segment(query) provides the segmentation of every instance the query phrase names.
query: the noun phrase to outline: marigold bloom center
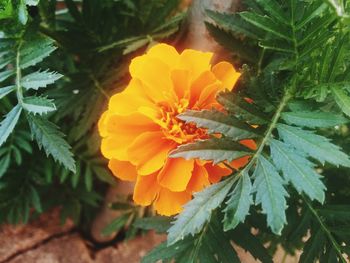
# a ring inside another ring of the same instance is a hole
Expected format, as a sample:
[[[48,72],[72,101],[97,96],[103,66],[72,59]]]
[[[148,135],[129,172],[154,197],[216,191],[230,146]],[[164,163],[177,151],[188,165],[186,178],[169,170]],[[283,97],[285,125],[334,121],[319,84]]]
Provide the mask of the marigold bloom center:
[[[171,139],[177,143],[181,144],[193,141],[199,139],[203,139],[209,137],[204,129],[197,128],[193,123],[187,123],[177,118],[177,115],[180,114],[186,110],[190,102],[186,99],[181,99],[180,101],[172,105],[168,103],[159,103],[158,105],[161,111],[161,124],[163,132],[166,138]]]

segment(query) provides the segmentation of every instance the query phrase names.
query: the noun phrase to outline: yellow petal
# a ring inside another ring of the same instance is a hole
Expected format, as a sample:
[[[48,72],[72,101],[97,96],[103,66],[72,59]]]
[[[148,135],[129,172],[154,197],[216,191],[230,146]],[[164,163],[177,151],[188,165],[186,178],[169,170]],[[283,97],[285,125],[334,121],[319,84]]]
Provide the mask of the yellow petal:
[[[164,136],[162,132],[146,132],[137,137],[131,146],[127,149],[129,159],[137,168],[138,174],[143,175],[150,174],[162,168],[165,163],[167,156],[169,151],[175,147],[175,145],[173,142],[163,138]]]
[[[109,102],[109,108],[110,112],[120,115],[129,115],[129,114],[137,111],[139,107],[144,106],[152,107],[156,107],[152,99],[148,97],[147,93],[145,92],[145,88],[142,84],[138,79],[132,79],[128,85],[123,92],[116,94],[112,96]]]
[[[191,75],[192,79],[196,79],[201,73],[205,71],[210,70],[210,62],[212,58],[213,54],[214,53],[208,52],[203,52],[195,50],[190,49],[186,49],[180,54],[179,68],[184,69],[188,69],[191,73]]]
[[[182,211],[183,209],[183,205],[187,203],[187,202],[191,200],[191,194],[188,193],[184,191],[185,192],[172,192],[169,190],[165,188],[161,188],[159,192],[158,196],[154,204],[155,209],[160,215],[169,216],[176,214]]]
[[[199,77],[195,79],[191,85],[190,90],[190,102],[189,104],[191,108],[198,100],[201,94],[206,87],[215,83],[217,80],[215,76],[212,72],[208,71],[204,71]]]
[[[168,158],[165,165],[159,173],[158,176],[158,181],[161,186],[166,188],[174,192],[178,192],[185,191],[188,183],[192,175],[192,171],[194,166],[194,160],[186,160],[182,158]]]
[[[193,173],[192,171],[192,176],[187,186],[187,190],[189,193],[198,192],[202,190],[202,189],[210,184],[208,177],[208,173],[206,169],[203,166],[199,165],[196,163],[194,166]]]
[[[128,140],[133,139],[126,135],[124,136],[109,136],[105,138],[102,138],[101,145],[101,151],[102,155],[108,159],[117,159],[123,161],[128,161],[129,159],[126,150],[126,147],[122,146],[125,145],[125,141],[130,141]]]
[[[136,168],[130,162],[124,161],[120,161],[115,159],[111,159],[108,164],[109,169],[112,171],[113,175],[114,175],[120,179],[126,181],[135,181],[137,176]]]
[[[143,55],[133,59],[129,67],[132,78],[139,79],[143,84],[145,90],[148,95],[152,100],[157,102],[175,98],[175,94],[173,89],[172,82],[170,76],[170,67],[159,59],[151,57],[147,55]]]
[[[187,97],[189,92],[190,80],[191,76],[190,75],[190,71],[186,70],[178,69],[171,71],[171,77],[173,84],[174,90],[177,95],[179,99]]]
[[[105,111],[101,116],[98,122],[98,130],[101,137],[104,137],[108,135],[107,130],[106,120],[108,113],[108,111]]]
[[[159,59],[170,67],[174,67],[178,64],[180,56],[174,47],[171,46],[163,43],[162,43],[155,45],[148,50],[147,53],[148,56]]]
[[[218,82],[215,83],[210,85],[204,88],[204,89],[201,93],[198,100],[195,105],[199,108],[202,109],[210,109],[213,104],[216,104],[216,96],[217,94],[220,90],[222,86],[222,84]]]
[[[226,89],[232,90],[232,89],[237,81],[241,74],[235,70],[233,66],[229,63],[225,61],[223,61],[213,66],[212,71],[215,75],[223,84],[223,88]]]
[[[160,188],[157,183],[157,177],[156,173],[145,176],[138,176],[137,179],[135,186],[133,195],[133,199],[136,204],[146,206],[151,204],[156,197],[157,194]]]

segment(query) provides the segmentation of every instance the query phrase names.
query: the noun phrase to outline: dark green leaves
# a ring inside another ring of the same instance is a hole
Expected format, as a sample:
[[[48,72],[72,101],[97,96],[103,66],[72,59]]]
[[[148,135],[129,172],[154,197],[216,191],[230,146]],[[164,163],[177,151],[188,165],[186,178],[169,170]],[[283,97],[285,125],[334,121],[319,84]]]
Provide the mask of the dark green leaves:
[[[346,92],[341,88],[339,86],[335,86],[331,88],[335,101],[341,110],[349,117],[350,117],[350,97],[347,92]]]
[[[175,150],[170,153],[170,158],[177,158],[181,157],[186,159],[197,158],[204,160],[212,160],[214,164],[224,161],[232,162],[231,161],[251,154],[250,150],[244,146],[238,143],[228,139],[222,138],[223,139],[212,138],[212,139],[196,141],[197,142],[179,146],[176,150]]]
[[[22,109],[20,106],[21,105],[16,105],[6,116],[0,124],[0,146],[5,142],[13,130],[19,119]]]
[[[70,147],[67,143],[63,138],[63,134],[59,131],[55,125],[44,118],[39,116],[35,116],[27,113],[27,117],[33,136],[36,140],[40,148],[43,147],[47,155],[52,155],[53,158],[60,163],[61,163],[71,171],[75,172],[75,165],[74,160],[70,151]]]
[[[278,124],[277,127],[280,137],[287,143],[293,147],[309,155],[309,156],[318,160],[324,165],[325,161],[326,161],[335,165],[340,165],[350,167],[350,162],[349,157],[345,153],[341,152],[339,147],[331,143],[329,139],[325,137],[318,135],[311,131],[303,130],[297,127],[294,127],[282,124]]]
[[[211,212],[215,209],[220,206],[234,182],[232,178],[221,182],[210,186],[198,193],[194,194],[194,199],[187,203],[184,207],[184,211],[176,217],[176,220],[173,225],[168,231],[168,244],[171,245],[191,234],[192,235],[196,234],[201,231],[205,223],[208,222],[211,216]]]
[[[264,157],[260,156],[257,163],[257,166],[254,172],[253,176],[255,179],[253,186],[255,193],[256,191],[255,204],[261,204],[263,211],[263,213],[267,215],[267,223],[268,225],[274,233],[280,235],[283,227],[286,222],[286,218],[285,211],[287,207],[286,200],[288,194],[283,186],[284,182],[271,162]]]

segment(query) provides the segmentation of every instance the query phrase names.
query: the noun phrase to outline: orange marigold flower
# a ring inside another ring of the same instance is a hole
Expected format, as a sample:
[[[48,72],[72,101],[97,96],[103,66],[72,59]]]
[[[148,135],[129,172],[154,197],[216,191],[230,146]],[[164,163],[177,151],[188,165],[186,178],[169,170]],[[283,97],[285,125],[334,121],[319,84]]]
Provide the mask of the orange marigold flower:
[[[229,62],[220,62],[212,67],[210,63],[213,53],[204,52],[188,49],[179,54],[174,47],[164,44],[158,44],[149,49],[146,54],[133,59],[129,68],[132,79],[124,91],[115,95],[110,99],[107,111],[103,113],[99,121],[99,131],[102,138],[101,150],[103,155],[109,159],[109,167],[115,176],[123,180],[136,181],[133,196],[135,203],[144,206],[153,204],[157,212],[162,215],[172,215],[178,213],[182,210],[182,206],[192,198],[192,194],[230,174],[231,171],[224,166],[198,160],[186,160],[182,158],[168,158],[168,153],[179,145],[208,137],[206,131],[191,124],[186,124],[175,117],[188,109],[222,109],[215,99],[217,92],[226,89],[232,89],[240,75]],[[246,164],[248,158],[244,157],[231,163],[236,168]],[[241,141],[252,148],[252,140]]]

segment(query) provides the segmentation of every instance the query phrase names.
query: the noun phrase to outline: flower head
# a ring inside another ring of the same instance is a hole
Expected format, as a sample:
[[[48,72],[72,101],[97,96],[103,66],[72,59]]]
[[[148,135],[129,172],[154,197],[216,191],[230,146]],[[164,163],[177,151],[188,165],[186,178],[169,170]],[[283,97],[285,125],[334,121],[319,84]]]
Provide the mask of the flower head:
[[[221,107],[215,99],[217,93],[225,89],[232,89],[240,75],[229,62],[220,62],[212,67],[210,63],[213,54],[189,49],[185,50],[180,54],[173,47],[166,44],[158,44],[149,49],[146,54],[133,59],[130,65],[131,80],[124,91],[113,96],[109,101],[108,110],[104,112],[99,121],[99,131],[102,138],[101,152],[109,161],[109,167],[115,176],[123,180],[136,181],[133,196],[135,203],[145,206],[153,204],[158,213],[164,215],[172,215],[181,211],[183,205],[191,199],[193,193],[231,173],[231,171],[224,166],[198,160],[186,160],[182,158],[168,158],[168,153],[179,145],[191,142],[198,139],[208,138],[206,131],[191,124],[187,124],[177,118],[177,115],[189,109],[195,110],[216,108],[220,111]],[[237,168],[245,164],[248,159],[244,157],[231,163]]]

